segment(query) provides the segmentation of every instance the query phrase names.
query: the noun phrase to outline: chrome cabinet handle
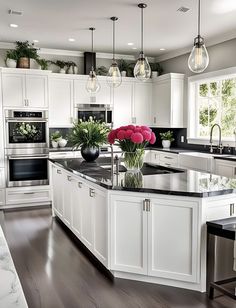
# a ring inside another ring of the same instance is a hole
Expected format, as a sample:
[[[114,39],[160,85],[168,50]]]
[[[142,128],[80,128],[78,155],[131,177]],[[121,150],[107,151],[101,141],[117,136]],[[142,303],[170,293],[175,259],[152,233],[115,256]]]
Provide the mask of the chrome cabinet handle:
[[[57,169],[57,173],[60,174],[62,174],[61,170]]]
[[[230,216],[233,216],[234,214],[234,203],[230,204]]]
[[[72,177],[71,176],[67,176],[67,180],[70,181],[72,181]]]
[[[36,193],[34,192],[26,192],[23,194],[28,195],[32,195]]]
[[[150,211],[150,199],[144,199],[143,202],[143,211],[151,212]]]
[[[82,188],[82,184],[84,184],[82,182],[78,182],[78,187],[81,188]]]
[[[164,156],[164,158],[169,159],[173,159],[173,157]]]
[[[89,196],[91,197],[95,197],[95,190],[91,188],[89,190]]]
[[[156,117],[154,117],[154,122],[156,125]]]
[[[136,117],[132,117],[132,123],[135,124],[136,124]]]

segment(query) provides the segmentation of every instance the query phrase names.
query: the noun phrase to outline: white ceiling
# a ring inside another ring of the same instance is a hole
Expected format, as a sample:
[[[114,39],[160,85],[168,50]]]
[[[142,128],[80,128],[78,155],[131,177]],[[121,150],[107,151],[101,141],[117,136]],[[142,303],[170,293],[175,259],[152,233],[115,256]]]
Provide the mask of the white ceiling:
[[[136,5],[140,2],[136,0],[20,0],[0,0],[0,42],[13,42],[17,40],[39,40],[38,47],[86,51],[90,50],[90,44],[91,40],[88,28],[92,26],[96,27],[95,36],[95,48],[97,52],[111,52],[112,35],[112,23],[108,18],[115,16],[119,17],[116,29],[117,53],[124,54],[136,54],[140,45],[140,10]],[[197,0],[145,0],[148,6],[144,11],[145,29],[145,51],[148,56],[157,56],[191,46],[193,38],[196,34],[197,10]],[[224,41],[230,36],[236,37],[236,0],[202,0],[202,34],[205,38],[207,43],[213,40]],[[9,9],[23,11],[23,16],[13,16],[8,14]],[[176,12],[181,5],[191,9],[186,13]],[[9,28],[10,23],[18,24],[19,28]],[[75,42],[69,42],[67,38],[76,38]],[[135,46],[127,46],[131,41]],[[131,48],[137,46],[137,51]],[[165,51],[160,51],[160,48],[165,48]]]

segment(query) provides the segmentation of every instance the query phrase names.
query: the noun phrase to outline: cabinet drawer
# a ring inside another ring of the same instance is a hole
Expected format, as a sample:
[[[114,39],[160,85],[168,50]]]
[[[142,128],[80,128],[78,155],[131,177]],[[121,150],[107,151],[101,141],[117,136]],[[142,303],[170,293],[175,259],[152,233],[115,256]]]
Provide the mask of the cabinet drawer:
[[[50,200],[50,190],[34,190],[36,191],[30,190],[25,190],[23,191],[11,189],[7,189],[6,192],[6,204],[17,204],[26,203],[45,202],[49,202]]]
[[[160,153],[159,155],[160,159],[160,163],[168,166],[173,165],[178,165],[178,155],[176,154],[172,154]]]
[[[217,204],[214,206],[210,206],[207,210],[207,215],[206,220],[210,221],[213,220],[229,218],[229,217],[236,216],[236,204],[228,202],[229,203],[224,203],[222,202],[221,204]]]

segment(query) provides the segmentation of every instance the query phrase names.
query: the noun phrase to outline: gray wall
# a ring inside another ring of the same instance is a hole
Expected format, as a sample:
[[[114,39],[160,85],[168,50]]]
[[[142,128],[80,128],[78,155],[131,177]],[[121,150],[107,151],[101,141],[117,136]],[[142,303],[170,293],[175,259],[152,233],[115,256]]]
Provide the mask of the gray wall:
[[[205,72],[209,72],[218,70],[230,67],[236,66],[236,39],[233,39],[207,48],[209,53],[210,62],[208,67]],[[164,70],[164,73],[170,73],[168,72],[177,73],[184,73],[186,77],[185,84],[184,110],[184,124],[187,128],[187,77],[194,75],[189,69],[187,64],[189,55],[189,53],[164,61],[160,62]]]

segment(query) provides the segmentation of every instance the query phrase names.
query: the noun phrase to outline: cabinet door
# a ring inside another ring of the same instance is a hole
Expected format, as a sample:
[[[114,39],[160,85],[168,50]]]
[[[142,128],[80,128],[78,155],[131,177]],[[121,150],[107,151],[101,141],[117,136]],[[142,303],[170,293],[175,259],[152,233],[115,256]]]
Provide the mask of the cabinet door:
[[[142,125],[151,125],[151,113],[152,93],[152,83],[135,83],[134,88],[134,99],[133,103],[134,105],[133,110],[134,108],[134,113],[133,115],[135,124]]]
[[[49,93],[50,91],[49,99],[49,126],[54,127],[68,127],[72,126],[73,118],[72,120],[73,114],[73,102],[72,98],[73,94],[72,91],[73,81],[68,79],[55,78],[51,78],[49,82]]]
[[[63,217],[63,190],[62,188],[64,184],[63,182],[63,178],[62,171],[61,169],[54,166],[52,166],[52,178],[53,196],[53,207],[56,214],[61,218]]]
[[[73,178],[69,175],[65,173],[63,173],[63,186],[60,188],[63,189],[63,220],[68,227],[71,227],[72,215],[72,204],[74,196],[72,196],[71,185],[72,187],[71,183],[73,180]]]
[[[88,249],[92,250],[93,246],[93,199],[92,201],[93,196],[92,196],[90,188],[87,184],[83,183],[82,182],[80,193],[80,197],[82,201],[81,204],[81,239],[82,241]]]
[[[93,238],[94,236],[93,250],[96,257],[105,265],[107,265],[107,201],[106,194],[98,189],[95,189],[94,193],[93,202],[93,211],[94,215],[93,234],[94,232]]]
[[[99,81],[101,86],[100,90],[96,95],[95,100],[97,104],[111,104],[111,89],[107,84],[107,83],[103,81]]]
[[[11,74],[3,73],[2,76],[2,85],[3,105],[5,107],[21,107],[25,106],[26,102],[25,97],[25,75],[23,74]]]
[[[114,107],[113,117],[114,127],[118,127],[124,125],[131,124],[132,120],[132,109],[133,91],[133,87],[132,83],[125,83],[123,82],[119,87],[114,89],[113,91]]]
[[[148,250],[149,262],[148,275],[163,278],[192,282],[197,282],[199,278],[198,274],[200,258],[199,247],[200,229],[198,226],[198,204],[193,202],[178,201],[172,202],[153,198],[151,201],[151,209],[148,215],[148,241],[149,239]]]
[[[216,174],[230,178],[235,178],[236,176],[236,164],[233,163],[233,162],[217,160],[215,162],[215,172]]]
[[[166,127],[170,127],[171,113],[170,107],[171,107],[170,101],[171,99],[171,85],[170,81],[161,81],[163,82],[155,83],[153,86],[153,97],[152,110],[153,124],[159,126]]]
[[[25,76],[26,88],[26,95],[27,103],[29,107],[38,108],[47,108],[48,106],[48,78],[47,76],[39,75],[27,75]]]
[[[79,239],[81,239],[81,235],[82,215],[82,204],[84,201],[83,197],[84,198],[82,189],[81,184],[82,186],[82,182],[78,181],[72,181],[71,184],[71,195],[73,196],[72,205],[72,225],[71,223],[72,230]]]
[[[87,92],[86,87],[86,81],[84,80],[74,80],[74,104],[75,106],[79,104],[90,104],[91,102],[91,95]]]
[[[147,212],[143,210],[143,199],[139,197],[117,196],[113,195],[111,199],[111,237],[110,241],[111,247],[111,270],[130,272],[140,274],[147,274]]]

